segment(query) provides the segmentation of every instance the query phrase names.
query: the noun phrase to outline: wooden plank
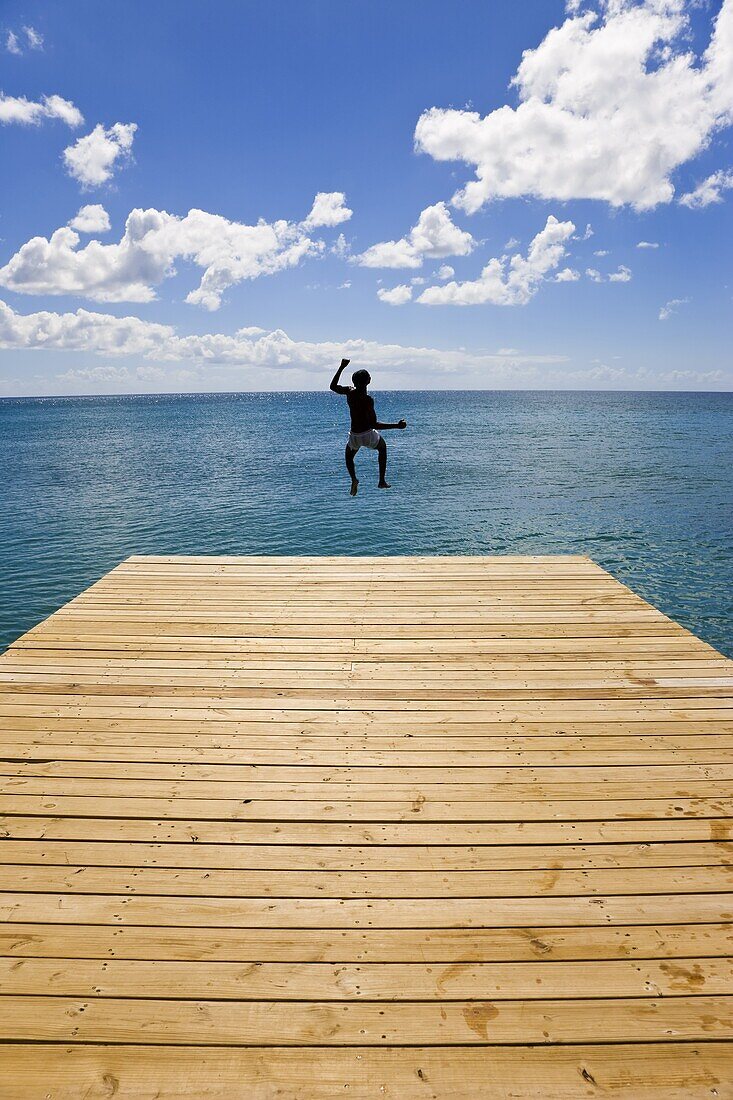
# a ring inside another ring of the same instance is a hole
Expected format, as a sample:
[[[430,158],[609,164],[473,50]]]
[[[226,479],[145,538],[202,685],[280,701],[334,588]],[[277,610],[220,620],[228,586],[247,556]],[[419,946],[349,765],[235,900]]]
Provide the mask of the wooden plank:
[[[648,744],[612,738],[570,740],[569,748],[516,748],[516,739],[494,740],[490,748],[477,748],[471,739],[452,741],[452,749],[425,747],[425,739],[411,746],[411,739],[390,738],[386,745],[378,737],[373,748],[362,748],[364,742],[338,739],[318,744],[306,738],[282,738],[272,741],[269,747],[236,740],[231,746],[178,744],[174,747],[146,743],[142,737],[127,738],[127,745],[102,736],[87,740],[84,735],[53,740],[14,730],[3,736],[3,750],[13,754],[0,758],[2,774],[23,774],[9,769],[26,765],[47,767],[48,773],[79,764],[149,763],[190,764],[239,767],[290,766],[300,768],[407,768],[417,780],[429,769],[459,769],[482,768],[618,767],[645,764],[654,768],[668,764],[733,764],[733,738],[718,737],[708,742],[702,737],[670,737]],[[555,738],[554,745],[566,744]]]
[[[456,898],[440,894],[428,899],[275,898],[271,897],[227,899],[193,896],[124,896],[63,893],[17,892],[0,894],[0,919],[15,922],[151,925],[165,927],[302,928],[484,928],[545,925],[558,927],[618,924],[664,924],[672,911],[681,923],[717,923],[729,920],[733,902],[733,893],[676,894],[613,896],[582,895],[571,897]]]
[[[455,566],[462,568],[473,565],[489,568],[500,566],[504,564],[556,566],[563,569],[567,564],[580,564],[598,572],[604,572],[586,555],[495,555],[488,559],[483,555],[466,555],[459,558],[430,555],[356,555],[345,558],[340,555],[250,555],[245,559],[237,555],[131,555],[108,575],[130,571],[138,567],[161,569],[171,565],[194,565],[211,569],[225,565],[253,569],[258,566],[281,568],[294,566],[300,568],[314,566],[318,568],[334,567],[337,572],[348,574],[349,569],[355,564],[372,564],[382,572],[406,566],[412,570],[413,565],[446,567],[446,571]]]
[[[70,841],[13,840],[0,840],[0,858],[5,865],[71,866],[116,868],[131,867],[191,868],[244,870],[361,871],[423,872],[470,871],[598,869],[716,866],[722,856],[733,864],[733,842],[707,841],[624,844],[602,843],[591,844],[461,845],[428,845],[412,844],[398,846],[376,843],[370,845],[256,844],[189,843]]]
[[[9,652],[15,655],[49,650],[55,653],[96,652],[113,652],[122,656],[164,655],[178,654],[182,656],[201,655],[232,659],[261,655],[331,656],[351,656],[362,661],[377,660],[383,662],[425,659],[448,663],[457,660],[469,661],[474,655],[478,658],[511,657],[517,659],[581,657],[586,655],[595,660],[618,658],[624,659],[695,658],[724,659],[712,647],[691,635],[677,634],[662,638],[606,638],[600,649],[597,640],[580,638],[484,639],[465,639],[455,635],[439,642],[416,638],[407,640],[376,637],[327,638],[303,640],[299,638],[265,638],[252,634],[246,634],[205,639],[181,634],[135,642],[123,635],[115,634],[113,621],[92,632],[80,632],[75,636],[57,635],[52,618],[17,639]]]
[[[733,1047],[709,1040],[701,1044],[678,1043],[524,1047],[396,1047],[306,1048],[171,1046],[13,1044],[0,1048],[0,1092],[19,1100],[36,1100],[47,1095],[52,1080],[54,1100],[116,1095],[137,1100],[175,1100],[185,1095],[208,1100],[230,1100],[234,1097],[296,1096],[301,1100],[328,1100],[341,1095],[364,1100],[391,1094],[404,1100],[422,1100],[427,1096],[466,1100],[540,1097],[544,1100],[587,1100],[594,1090],[618,1100],[732,1100]]]
[[[356,629],[360,634],[368,630],[390,640],[416,639],[439,642],[454,637],[459,626],[463,638],[489,641],[495,639],[580,639],[619,638],[662,639],[665,643],[674,637],[685,638],[680,628],[663,620],[626,621],[623,611],[610,622],[581,621],[577,617],[561,623],[556,622],[555,613],[548,614],[545,621],[530,619],[523,622],[502,620],[491,624],[478,620],[474,623],[444,622],[438,621],[415,624],[379,618],[361,618],[355,622],[345,616],[342,622],[334,622],[324,614],[321,623],[278,619],[274,622],[265,617],[246,619],[240,616],[191,618],[185,613],[171,612],[158,618],[143,618],[140,613],[116,612],[114,616],[114,635],[132,640],[151,638],[156,640],[184,635],[196,638],[226,638],[251,632],[262,638],[317,639],[349,639]],[[54,634],[57,638],[76,637],[95,631],[97,623],[106,624],[106,618],[61,616],[58,612],[54,619]]]
[[[275,596],[286,597],[288,609],[309,607],[322,609],[322,599],[326,592],[323,586],[311,586],[301,582],[294,597],[285,586],[273,587],[238,588],[230,585],[223,589],[197,583],[194,593],[184,587],[156,582],[146,585],[128,584],[88,591],[65,605],[65,610],[106,608],[112,606],[143,607],[150,610],[161,607],[214,606],[236,610],[242,607],[259,607],[264,604],[271,605]],[[423,586],[411,589],[409,585],[391,586],[381,583],[379,591],[395,598],[390,606],[424,608],[426,596],[430,595],[432,607],[451,608],[547,606],[557,603],[566,604],[567,589],[544,586],[539,589],[496,587],[456,593],[448,583],[442,588],[433,585],[428,592]],[[603,585],[584,586],[574,585],[574,591],[583,593],[583,610],[594,610],[595,600],[605,605],[647,609],[651,606],[635,594],[616,587]],[[328,587],[329,604],[345,609],[352,602],[349,585]]]
[[[77,958],[238,962],[340,963],[375,962],[452,964],[458,962],[553,962],[587,960],[640,959],[675,960],[688,957],[716,958],[733,956],[733,930],[730,923],[612,925],[556,927],[357,929],[299,928],[296,936],[290,929],[215,927],[128,926],[8,922],[0,927],[0,955],[17,958]]]
[[[143,1035],[150,1044],[184,1043],[352,1046],[356,1044],[375,1045],[511,1044],[515,1045],[592,1042],[597,1039],[598,1017],[603,1020],[604,1039],[613,1042],[731,1041],[733,1037],[733,997],[693,996],[641,999],[632,998],[525,1001],[457,1001],[397,1003],[309,1002],[123,999],[92,997],[86,999],[46,996],[6,996],[2,1001],[6,1016],[4,1030],[8,1039],[21,1041],[128,1042]]]
[[[67,766],[97,764],[111,765],[121,764],[220,765],[261,768],[271,765],[349,769],[395,767],[407,769],[418,782],[428,769],[460,769],[506,767],[521,769],[560,766],[610,767],[622,765],[653,768],[673,764],[733,764],[733,738],[718,737],[706,743],[705,737],[669,737],[646,746],[633,739],[626,747],[622,739],[602,738],[572,742],[570,748],[515,748],[516,741],[496,739],[483,748],[480,741],[462,743],[457,739],[452,742],[453,751],[445,751],[443,739],[421,739],[419,748],[409,739],[377,739],[374,748],[363,748],[363,742],[347,739],[344,748],[325,747],[307,738],[270,738],[265,744],[237,741],[227,746],[176,743],[176,747],[156,744],[144,736],[77,738],[50,735],[23,737],[24,731],[13,731],[13,740],[2,744],[1,774],[24,774],[20,766],[33,765],[25,770],[39,775],[36,765],[47,769],[45,774],[62,774],[62,762],[70,762]]]
[[[9,675],[43,673],[45,678],[67,675],[75,678],[78,673],[104,673],[105,682],[115,675],[131,680],[156,680],[170,676],[170,682],[193,682],[260,679],[267,673],[272,683],[275,679],[287,680],[307,671],[323,676],[341,673],[357,678],[387,682],[403,679],[405,674],[446,679],[456,684],[475,681],[486,684],[489,674],[535,678],[549,674],[567,680],[582,672],[600,676],[655,677],[661,675],[706,676],[729,671],[728,661],[666,656],[655,661],[635,657],[632,667],[627,656],[613,660],[577,660],[570,656],[536,655],[523,661],[505,657],[475,657],[472,661],[458,656],[452,661],[385,661],[360,658],[354,662],[345,655],[280,654],[267,655],[261,652],[240,657],[231,656],[211,657],[169,654],[156,650],[142,651],[133,659],[114,655],[114,651],[74,651],[73,656],[61,656],[53,649],[40,651],[25,649],[2,662]]]
[[[37,795],[67,793],[71,796],[167,799],[177,797],[205,800],[297,800],[299,804],[326,799],[331,802],[367,802],[378,799],[386,803],[414,803],[465,802],[478,803],[483,807],[496,801],[523,801],[533,799],[552,801],[575,800],[580,792],[588,800],[617,799],[635,799],[641,776],[617,781],[600,777],[580,785],[570,777],[567,782],[540,781],[431,783],[416,779],[411,783],[391,783],[384,787],[374,782],[311,782],[307,780],[286,782],[250,780],[206,780],[194,779],[76,778],[55,774],[47,776],[0,776],[0,795]],[[651,769],[645,778],[650,800],[702,797],[724,799],[733,792],[729,779],[657,779]]]
[[[6,863],[0,867],[0,892],[26,892],[139,896],[171,896],[212,898],[383,899],[435,898],[444,893],[455,899],[537,898],[538,907],[545,898],[556,897],[589,898],[633,894],[640,898],[645,895],[714,893],[729,894],[733,885],[733,871],[726,865],[565,869],[553,866],[539,870],[452,871],[441,867],[428,870],[302,870],[195,868],[76,866],[46,866]]]
[[[296,738],[307,748],[319,743],[314,739],[325,738],[343,748],[400,745],[420,749],[444,748],[449,737],[449,749],[509,745],[515,748],[571,747],[583,738],[613,738],[621,745],[652,741],[663,748],[662,737],[704,737],[712,748],[721,736],[733,736],[733,722],[698,714],[683,721],[656,719],[643,721],[561,720],[520,721],[512,717],[497,721],[483,721],[481,717],[433,722],[419,716],[407,724],[393,718],[361,712],[356,720],[339,712],[309,715],[301,721],[271,717],[248,719],[246,714],[228,721],[206,716],[186,720],[127,715],[91,719],[83,710],[79,715],[70,717],[48,715],[3,717],[0,726],[6,735],[28,732],[49,741],[61,733],[73,733],[72,741],[137,744],[143,736],[151,744],[172,744],[233,747],[274,747],[285,738]]]
[[[641,693],[651,687],[696,689],[733,687],[733,674],[720,675],[716,669],[684,675],[672,669],[663,669],[642,677],[638,672],[613,674],[607,669],[602,676],[579,672],[495,672],[470,678],[465,673],[432,671],[429,676],[420,678],[413,672],[410,678],[416,698],[493,698],[496,692],[512,699],[517,692],[561,691],[577,687],[575,698],[590,697],[582,694],[596,689],[598,695],[609,693],[612,698],[637,697],[620,695],[621,691]],[[153,675],[138,672],[119,674],[109,671],[104,678],[106,688],[119,687],[132,694],[162,694],[175,688],[202,695],[278,686],[313,690],[332,691],[336,687],[350,692],[367,686],[372,694],[394,691],[404,692],[404,669],[400,668],[393,676],[385,677],[351,671],[341,674],[331,671],[314,673],[299,668],[290,671],[266,670],[255,673],[206,676],[188,670],[177,674],[167,669]],[[0,684],[20,685],[33,692],[66,693],[83,685],[92,686],[100,693],[98,670],[84,671],[78,669],[73,673],[46,673],[41,680],[39,672],[9,672],[0,674]]]
[[[733,835],[733,818],[694,818],[681,813],[676,819],[642,817],[628,820],[473,822],[457,821],[423,822],[413,817],[407,822],[372,822],[364,824],[338,821],[247,821],[130,817],[14,815],[0,819],[0,838],[46,840],[152,842],[159,843],[237,845],[264,844],[271,845],[363,845],[383,847],[389,845],[429,845],[432,850],[438,846],[467,845],[474,848],[484,845],[553,845],[561,862],[566,846],[629,843],[645,845],[686,841],[713,841],[720,856],[724,857]]]
[[[147,724],[154,721],[206,723],[210,708],[215,710],[218,724],[249,722],[266,723],[272,731],[280,724],[330,726],[327,736],[346,724],[354,729],[407,728],[408,733],[421,723],[434,734],[444,727],[454,728],[473,723],[513,723],[526,720],[534,714],[542,721],[561,728],[591,721],[649,723],[670,722],[694,727],[703,722],[723,722],[728,732],[733,728],[733,709],[727,700],[690,697],[683,700],[650,697],[638,700],[580,700],[576,705],[560,700],[514,700],[492,704],[455,701],[449,710],[445,701],[420,700],[410,704],[405,700],[379,701],[370,707],[349,706],[349,699],[312,700],[257,697],[247,700],[191,697],[182,705],[171,700],[160,706],[160,701],[142,696],[119,698],[99,696],[33,696],[33,703],[0,700],[0,724],[5,725],[5,719],[99,719],[115,721],[131,719]]]
[[[534,801],[506,800],[487,803],[480,801],[428,801],[419,791],[411,801],[375,801],[369,793],[365,801],[314,799],[304,801],[296,799],[188,798],[181,791],[167,798],[34,794],[0,794],[0,815],[46,815],[80,817],[107,817],[191,820],[195,818],[224,821],[330,821],[375,823],[424,821],[437,822],[467,822],[598,821],[691,818],[730,820],[733,816],[733,800],[715,795],[709,796],[647,798],[641,806],[638,796],[624,799],[584,800],[567,799],[554,801],[543,798]]]
[[[454,787],[472,786],[532,784],[542,788],[557,782],[583,784],[585,790],[599,783],[605,785],[625,781],[637,782],[643,777],[645,781],[733,781],[733,764],[653,764],[650,760],[638,765],[613,765],[575,766],[570,764],[537,766],[529,764],[517,767],[511,765],[474,767],[463,765],[436,767],[426,763],[417,767],[394,766],[387,764],[379,766],[257,765],[241,764],[221,765],[152,763],[126,763],[115,766],[77,761],[21,762],[0,758],[0,775],[7,777],[94,779],[182,781],[192,784],[203,781],[220,784],[225,791],[227,784],[255,780],[260,784],[283,786],[304,783],[306,795],[312,785],[347,783],[356,788],[388,785],[398,790],[403,787],[445,788],[447,793]]]
[[[0,987],[4,996],[121,997],[227,1001],[276,1001],[417,1002],[559,1000],[594,997],[600,988],[608,998],[726,996],[733,988],[733,958],[680,958],[673,960],[633,960],[562,962],[490,963],[460,962],[442,966],[423,963],[318,963],[300,964],[255,962],[250,964],[207,961],[156,961],[37,959],[0,956]]]

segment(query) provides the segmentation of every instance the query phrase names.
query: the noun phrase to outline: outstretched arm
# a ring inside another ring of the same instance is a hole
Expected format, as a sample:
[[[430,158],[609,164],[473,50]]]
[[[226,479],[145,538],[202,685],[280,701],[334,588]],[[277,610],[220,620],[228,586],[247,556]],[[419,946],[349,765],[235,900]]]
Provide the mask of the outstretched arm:
[[[377,429],[382,430],[398,429],[403,430],[407,427],[407,422],[402,418],[398,423],[385,423],[377,422],[375,426]]]
[[[349,391],[349,387],[345,386],[339,384],[339,380],[344,370],[349,365],[350,359],[343,359],[332,380],[330,386],[331,391],[338,394],[345,394]]]

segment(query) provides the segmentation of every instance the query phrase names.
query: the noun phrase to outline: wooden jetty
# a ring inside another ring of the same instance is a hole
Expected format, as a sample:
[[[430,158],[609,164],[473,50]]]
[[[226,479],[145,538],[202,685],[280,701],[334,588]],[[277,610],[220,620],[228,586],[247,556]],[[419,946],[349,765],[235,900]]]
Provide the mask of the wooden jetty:
[[[0,659],[1,764],[0,1096],[15,1100],[90,1098],[444,1098],[733,1098],[733,846],[730,841],[733,764],[733,664],[582,556],[435,558],[132,557],[18,641]]]

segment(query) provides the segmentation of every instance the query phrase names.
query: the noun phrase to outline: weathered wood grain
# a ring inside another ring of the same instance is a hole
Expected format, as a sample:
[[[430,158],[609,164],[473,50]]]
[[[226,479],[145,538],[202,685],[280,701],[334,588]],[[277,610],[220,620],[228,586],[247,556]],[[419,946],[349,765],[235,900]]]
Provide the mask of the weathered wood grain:
[[[116,1096],[121,1098],[350,1097],[576,1100],[605,1095],[634,1100],[733,1096],[733,664],[583,557],[239,558],[134,556],[22,637],[0,659],[0,1094],[23,1100]]]

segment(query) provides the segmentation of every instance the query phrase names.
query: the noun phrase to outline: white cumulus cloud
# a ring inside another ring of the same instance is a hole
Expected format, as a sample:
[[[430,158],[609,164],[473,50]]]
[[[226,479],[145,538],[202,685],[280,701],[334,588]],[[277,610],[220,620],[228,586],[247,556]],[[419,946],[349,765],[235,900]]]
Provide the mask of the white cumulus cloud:
[[[636,248],[639,249],[658,249],[660,245],[656,242],[651,242],[644,240],[642,240],[637,243]]]
[[[333,227],[351,219],[353,211],[346,206],[346,195],[341,192],[319,192],[315,197],[311,211],[303,222],[304,228],[309,229],[320,227]]]
[[[405,304],[412,299],[412,287],[408,285],[398,285],[390,289],[381,288],[377,290],[377,297],[381,301],[391,305],[401,305]]]
[[[70,228],[81,233],[100,233],[108,231],[111,227],[108,213],[101,204],[83,205],[74,218],[70,220],[68,224]]]
[[[554,278],[554,282],[577,282],[580,278],[580,273],[576,270],[570,267],[566,267],[557,272]]]
[[[25,243],[0,271],[0,284],[19,293],[80,296],[98,302],[149,302],[156,297],[155,287],[174,274],[177,259],[188,260],[204,270],[199,286],[188,294],[186,301],[213,310],[219,309],[224,291],[235,284],[296,266],[303,258],[324,251],[324,242],[309,235],[302,224],[281,220],[247,225],[193,208],[183,218],[155,209],[133,210],[128,217],[122,237],[118,243],[104,244],[94,240],[80,248],[79,226],[59,228],[48,238],[38,236]],[[85,207],[92,210],[101,223],[100,207]]]
[[[426,257],[435,259],[455,255],[463,256],[471,252],[476,243],[470,233],[462,230],[453,223],[449,210],[444,202],[439,202],[422,210],[415,226],[411,229],[408,235],[396,241],[387,241],[376,244],[354,258],[354,262],[369,268],[419,268]]]
[[[729,189],[733,188],[733,170],[719,170],[706,178],[691,191],[682,195],[679,200],[681,204],[691,209],[700,209],[723,201],[722,192]]]
[[[63,157],[68,173],[80,182],[85,189],[102,185],[110,179],[119,165],[130,157],[134,138],[137,127],[135,123],[116,123],[108,129],[99,124],[89,133],[64,150]]]
[[[441,161],[459,160],[475,168],[476,177],[454,196],[454,204],[472,213],[492,199],[531,195],[547,200],[598,199],[617,207],[628,204],[642,211],[673,199],[672,173],[703,150],[716,130],[731,123],[733,111],[733,0],[723,0],[706,52],[699,59],[690,51],[685,0],[607,0],[599,11],[572,12],[562,25],[551,30],[537,48],[525,51],[513,82],[520,100],[517,108],[505,105],[483,117],[476,111],[432,108],[422,114],[415,130],[416,148]]]
[[[15,97],[6,95],[0,92],[0,124],[39,125],[44,119],[58,119],[73,128],[83,124],[83,115],[73,103],[58,95],[43,96],[40,101],[29,100],[24,97]]]
[[[567,242],[575,231],[575,226],[571,221],[561,222],[550,214],[545,226],[531,241],[526,257],[516,254],[511,257],[491,258],[477,279],[463,282],[450,281],[440,286],[428,287],[417,300],[422,305],[468,305],[489,303],[497,305],[524,305],[534,296],[549,272],[557,268],[565,255]]]

